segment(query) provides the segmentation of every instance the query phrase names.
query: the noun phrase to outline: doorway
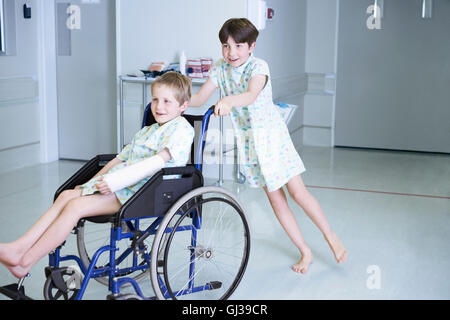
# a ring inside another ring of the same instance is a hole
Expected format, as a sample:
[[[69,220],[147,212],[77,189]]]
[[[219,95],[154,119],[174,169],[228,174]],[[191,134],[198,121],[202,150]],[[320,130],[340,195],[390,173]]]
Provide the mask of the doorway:
[[[116,51],[115,24],[115,1],[109,0],[71,0],[55,0],[56,16],[57,77],[59,154],[60,159],[88,160],[98,154],[114,152],[116,147]]]

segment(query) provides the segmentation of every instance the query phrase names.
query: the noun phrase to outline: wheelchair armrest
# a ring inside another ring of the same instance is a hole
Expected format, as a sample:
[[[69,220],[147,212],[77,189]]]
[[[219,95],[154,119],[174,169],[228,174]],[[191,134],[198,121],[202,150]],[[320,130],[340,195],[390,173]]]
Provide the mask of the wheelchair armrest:
[[[191,175],[196,172],[199,171],[192,165],[188,165],[184,167],[169,167],[163,168],[162,167],[161,172],[164,176],[167,175]]]
[[[95,174],[103,168],[105,164],[113,159],[117,154],[102,154],[96,156],[90,160],[85,164],[76,172],[65,182],[59,187],[54,196],[55,201],[59,195],[65,190],[71,189],[75,188],[75,186],[83,184],[90,180]]]
[[[122,207],[118,216],[119,220],[143,217],[156,216],[161,216],[165,214],[172,205],[182,196],[193,189],[203,186],[203,177],[200,171],[190,164],[184,167],[176,167],[164,168],[152,176]]]

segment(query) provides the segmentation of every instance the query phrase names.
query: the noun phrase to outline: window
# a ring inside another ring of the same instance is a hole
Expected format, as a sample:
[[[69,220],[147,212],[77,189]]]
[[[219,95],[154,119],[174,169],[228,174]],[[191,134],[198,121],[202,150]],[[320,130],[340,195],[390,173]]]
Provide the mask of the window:
[[[0,0],[0,53],[6,53],[5,42],[5,36],[4,17],[4,7],[3,0]]]
[[[16,55],[16,42],[15,7],[15,0],[0,0],[0,55]]]

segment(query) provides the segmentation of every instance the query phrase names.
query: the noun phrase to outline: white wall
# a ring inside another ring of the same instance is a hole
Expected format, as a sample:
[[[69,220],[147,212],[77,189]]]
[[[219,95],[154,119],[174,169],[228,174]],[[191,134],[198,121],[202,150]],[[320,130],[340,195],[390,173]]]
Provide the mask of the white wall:
[[[119,4],[120,26],[120,52],[119,71],[124,74],[140,69],[149,67],[152,61],[162,61],[171,62],[178,61],[179,50],[185,50],[187,57],[194,57],[209,56],[217,60],[221,55],[221,49],[218,37],[219,28],[228,17],[241,17],[246,15],[246,2],[241,0],[220,1],[216,0],[195,0],[191,1],[179,0],[168,0],[164,1],[154,0],[120,0]]]
[[[338,78],[337,85],[336,116],[336,145],[358,147],[440,152],[450,152],[450,103],[450,40],[448,30],[450,30],[450,0],[433,0],[433,15],[431,19],[420,18],[422,0],[407,0],[385,1],[384,12],[380,30],[367,28],[366,21],[370,15],[366,13],[366,8],[374,2],[369,0],[344,0],[340,5]]]
[[[303,143],[302,127],[303,125],[303,101],[307,86],[307,79],[305,75],[305,60],[307,8],[306,1],[292,0],[267,0],[267,6],[273,8],[275,12],[274,20],[268,20],[266,24],[266,29],[262,30],[259,37],[255,51],[255,55],[262,58],[268,62],[272,78],[273,96],[275,102],[282,102],[300,106],[289,124],[289,128],[293,142],[296,147],[300,147]]]
[[[25,166],[40,163],[40,145],[39,78],[39,61],[37,0],[27,0],[25,1],[15,1],[16,13],[16,56],[0,56],[0,173]],[[32,19],[23,19],[23,6],[24,2],[32,7]]]
[[[58,144],[59,140],[58,133],[57,96],[57,78],[56,55],[56,38],[55,15],[55,1],[39,1],[39,7],[34,11],[38,13],[38,23],[39,53],[38,60],[40,77],[39,75],[40,128],[40,144],[41,162],[46,163],[58,160],[59,156]]]
[[[308,90],[304,98],[303,141],[305,145],[328,146],[333,146],[334,119],[335,103],[335,87],[336,67],[337,45],[337,26],[339,1],[335,0],[307,0],[307,23],[306,50],[305,69],[308,76]]]

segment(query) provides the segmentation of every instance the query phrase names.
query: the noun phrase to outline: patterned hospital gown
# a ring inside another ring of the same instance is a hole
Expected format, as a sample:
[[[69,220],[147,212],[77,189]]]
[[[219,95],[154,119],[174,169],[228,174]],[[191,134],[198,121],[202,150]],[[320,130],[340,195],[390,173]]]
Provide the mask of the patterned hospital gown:
[[[272,99],[272,90],[269,69],[266,61],[251,56],[244,64],[236,68],[232,67],[223,58],[215,63],[211,70],[210,78],[221,91],[222,96],[236,95],[246,92],[250,79],[255,75],[260,74],[268,76],[268,81],[254,103],[246,107],[233,107],[230,114],[239,152],[239,160],[247,180],[251,187],[262,187],[266,186],[269,192],[276,190],[284,185],[293,177],[305,171],[305,167],[292,142],[286,125]]]
[[[122,151],[116,157],[123,162],[112,168],[109,172],[113,172],[127,166],[138,162],[155,155],[166,148],[170,151],[171,159],[165,165],[165,167],[170,167],[185,166],[189,159],[192,144],[194,137],[194,130],[187,120],[180,116],[162,125],[156,123],[150,126],[146,126],[136,133],[130,144],[124,147]],[[147,177],[133,185],[117,191],[115,193],[122,205],[140,188],[151,178]],[[95,185],[103,175],[91,179],[91,180],[81,186],[83,196],[93,194],[98,191]]]

